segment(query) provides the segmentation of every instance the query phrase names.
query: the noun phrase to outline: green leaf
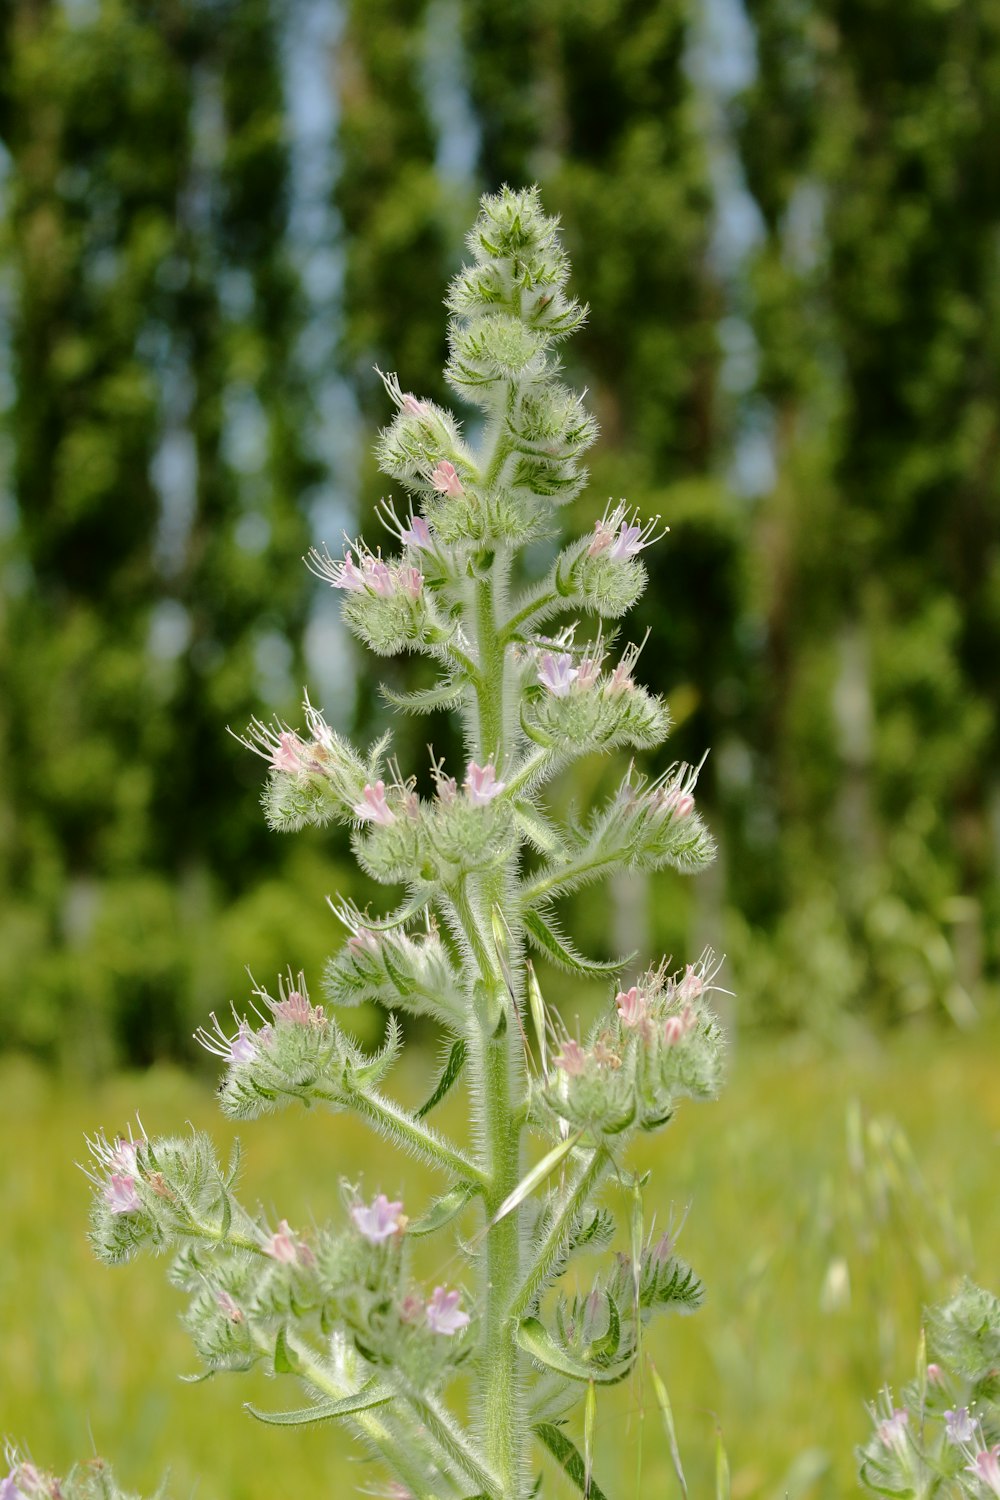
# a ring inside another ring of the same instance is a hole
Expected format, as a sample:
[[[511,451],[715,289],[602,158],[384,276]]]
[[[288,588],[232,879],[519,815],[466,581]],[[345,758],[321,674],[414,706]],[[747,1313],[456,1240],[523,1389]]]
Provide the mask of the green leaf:
[[[526,1318],[519,1323],[515,1336],[519,1347],[538,1363],[568,1378],[582,1382],[594,1381],[600,1384],[616,1384],[627,1376],[633,1364],[631,1358],[611,1367],[600,1367],[577,1356],[560,1347],[536,1318]]]
[[[397,692],[384,683],[380,684],[380,691],[385,700],[393,706],[407,712],[419,714],[432,712],[440,708],[456,706],[468,693],[469,683],[462,681],[446,680],[430,688],[411,692]]]
[[[365,913],[358,912],[359,921],[366,929],[373,932],[386,931],[402,926],[425,908],[431,900],[431,891],[425,888],[417,890],[394,912],[388,916],[380,919],[371,918]],[[327,900],[337,915],[337,908],[329,896]]]
[[[587,1480],[585,1464],[574,1444],[560,1428],[551,1423],[539,1423],[532,1428],[536,1436],[562,1467],[569,1478],[582,1493],[588,1494],[590,1500],[607,1500],[607,1496],[592,1478],[587,1491],[586,1486]]]
[[[430,1234],[441,1228],[455,1218],[464,1208],[478,1190],[470,1184],[462,1182],[458,1184],[433,1204],[426,1213],[413,1223],[407,1225],[406,1232],[408,1236],[420,1236]]]
[[[520,801],[514,804],[514,821],[519,830],[537,851],[550,858],[563,855],[565,851],[564,843],[559,834],[546,819],[542,818],[529,803]]]
[[[460,1037],[453,1044],[440,1077],[431,1095],[416,1112],[417,1118],[423,1118],[443,1099],[461,1075],[467,1056],[467,1042]]]
[[[728,1459],[722,1437],[721,1426],[717,1429],[716,1444],[716,1500],[731,1500],[730,1475]]]
[[[621,1333],[621,1320],[617,1305],[610,1293],[605,1293],[609,1315],[609,1324],[607,1332],[590,1346],[590,1356],[598,1365],[607,1366],[614,1360],[620,1345]]]
[[[616,973],[631,961],[633,954],[608,962],[588,960],[576,951],[571,943],[549,925],[538,912],[526,911],[522,918],[526,933],[535,946],[559,967],[580,975],[599,975]]]
[[[286,1329],[283,1325],[278,1331],[275,1342],[274,1361],[274,1370],[276,1374],[285,1373],[298,1373],[301,1362],[297,1353],[288,1345]]]
[[[307,1408],[278,1412],[264,1412],[249,1402],[244,1403],[244,1408],[257,1420],[271,1425],[288,1426],[299,1426],[347,1416],[385,1404],[392,1399],[392,1395],[375,1386],[374,1381],[369,1381],[357,1394],[337,1400],[327,1399]]]

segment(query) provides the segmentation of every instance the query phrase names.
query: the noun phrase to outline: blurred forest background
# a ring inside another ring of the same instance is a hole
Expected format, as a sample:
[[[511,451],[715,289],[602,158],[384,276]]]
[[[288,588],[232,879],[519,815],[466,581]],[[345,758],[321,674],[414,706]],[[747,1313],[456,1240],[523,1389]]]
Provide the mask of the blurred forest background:
[[[996,995],[1000,946],[1000,6],[993,0],[581,0],[6,0],[0,12],[0,422],[0,1041],[90,1072],[189,1054],[192,1027],[244,990],[244,963],[265,981],[289,963],[314,976],[337,934],[322,897],[337,888],[370,898],[337,838],[268,834],[257,801],[264,770],[224,732],[276,711],[296,724],[303,683],[337,726],[366,736],[386,720],[371,668],[341,630],[335,600],[299,564],[309,544],[366,529],[383,489],[368,452],[389,407],[372,366],[398,370],[404,388],[442,399],[443,294],[481,190],[536,182],[561,220],[589,325],[566,354],[603,428],[577,530],[620,495],[672,527],[650,558],[652,583],[631,630],[650,633],[641,672],[674,708],[673,756],[708,759],[700,786],[721,859],[707,878],[582,894],[570,921],[608,951],[726,949],[743,1025],[837,1031],[924,1013],[970,1026]],[[449,744],[447,724],[434,721],[399,744],[408,769]],[[585,798],[616,770],[596,765],[557,794]]]

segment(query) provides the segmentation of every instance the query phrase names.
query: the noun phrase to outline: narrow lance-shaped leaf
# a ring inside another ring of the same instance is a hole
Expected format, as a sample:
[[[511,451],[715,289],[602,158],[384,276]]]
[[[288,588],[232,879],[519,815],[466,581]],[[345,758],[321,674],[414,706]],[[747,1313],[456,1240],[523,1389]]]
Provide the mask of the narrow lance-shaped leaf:
[[[447,1094],[461,1075],[467,1058],[467,1042],[460,1037],[454,1042],[437,1083],[430,1096],[416,1112],[417,1118],[424,1118]]]
[[[588,1383],[585,1402],[584,1419],[584,1443],[585,1475],[584,1496],[589,1497],[591,1493],[593,1466],[593,1442],[596,1417],[596,1385],[592,1378]]]
[[[570,1379],[582,1382],[595,1381],[600,1384],[616,1384],[627,1377],[633,1362],[630,1358],[610,1367],[602,1367],[581,1358],[560,1347],[540,1322],[534,1318],[527,1318],[520,1321],[515,1335],[518,1345],[538,1363]]]
[[[601,961],[589,960],[579,953],[568,940],[556,931],[536,912],[528,911],[523,914],[522,919],[526,934],[536,947],[558,966],[573,973],[581,975],[598,975],[618,972],[630,962],[634,954],[611,961]]]
[[[561,1466],[569,1478],[583,1494],[587,1494],[590,1500],[607,1500],[607,1496],[592,1477],[588,1489],[585,1464],[576,1447],[562,1429],[551,1423],[541,1423],[534,1426],[533,1430],[536,1436]]]
[[[362,1390],[350,1396],[338,1400],[328,1399],[306,1408],[277,1412],[265,1412],[249,1402],[244,1403],[245,1410],[258,1421],[266,1424],[282,1426],[303,1426],[327,1420],[348,1417],[359,1412],[383,1405],[392,1399],[391,1394],[376,1386],[374,1382],[370,1382]]]
[[[468,684],[463,681],[447,680],[430,688],[409,692],[398,692],[384,683],[380,684],[380,692],[387,702],[403,711],[417,714],[428,713],[444,708],[457,706],[468,692]]]
[[[459,1183],[446,1194],[436,1201],[424,1215],[414,1222],[407,1225],[407,1235],[412,1237],[430,1234],[443,1227],[454,1219],[465,1207],[478,1190],[473,1185],[466,1183]]]

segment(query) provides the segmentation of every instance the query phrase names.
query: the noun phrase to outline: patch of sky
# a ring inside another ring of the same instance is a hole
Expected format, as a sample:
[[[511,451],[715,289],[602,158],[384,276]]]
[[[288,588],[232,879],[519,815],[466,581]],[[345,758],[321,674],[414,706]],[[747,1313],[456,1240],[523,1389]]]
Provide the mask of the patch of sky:
[[[256,637],[253,650],[259,696],[264,703],[278,703],[289,700],[295,693],[292,678],[293,650],[288,640],[282,633],[272,630],[264,630]]]
[[[457,0],[431,0],[426,12],[422,53],[423,89],[437,140],[435,164],[442,180],[472,191],[480,149],[480,133],[469,93],[467,61],[462,43],[461,7]]]
[[[187,609],[177,600],[165,599],[158,602],[151,610],[147,638],[147,652],[156,661],[168,663],[173,662],[186,650],[191,638],[191,620]]]

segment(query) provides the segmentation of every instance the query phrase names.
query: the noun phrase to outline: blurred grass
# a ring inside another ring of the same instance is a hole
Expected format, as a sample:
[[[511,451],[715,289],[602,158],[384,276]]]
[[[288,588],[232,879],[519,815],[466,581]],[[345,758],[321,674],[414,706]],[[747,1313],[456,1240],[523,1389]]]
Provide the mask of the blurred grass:
[[[886,1378],[902,1382],[912,1371],[921,1305],[942,1295],[963,1267],[996,1284],[1000,1262],[998,1032],[995,1026],[969,1035],[914,1030],[843,1054],[825,1055],[806,1040],[737,1050],[728,1088],[717,1105],[685,1106],[672,1129],[639,1145],[632,1160],[653,1170],[645,1208],[659,1223],[691,1206],[680,1249],[707,1281],[709,1298],[695,1318],[664,1320],[649,1342],[668,1389],[692,1497],[713,1493],[716,1427],[720,1427],[732,1469],[732,1497],[835,1497],[854,1491],[852,1448],[867,1430],[863,1404]],[[218,1116],[207,1084],[160,1068],[86,1089],[9,1058],[0,1063],[0,1191],[7,1243],[0,1264],[0,1429],[56,1470],[97,1449],[116,1464],[123,1482],[150,1493],[168,1468],[171,1495],[206,1500],[254,1500],[375,1484],[376,1473],[336,1428],[286,1433],[260,1427],[240,1410],[245,1399],[276,1407],[298,1404],[298,1390],[257,1373],[187,1386],[176,1379],[196,1366],[176,1317],[181,1302],[149,1259],[112,1272],[92,1262],[85,1239],[88,1187],[77,1168],[84,1130],[119,1128],[138,1110],[149,1134],[206,1126],[224,1149],[236,1131]],[[432,1175],[377,1145],[352,1118],[291,1112],[240,1130],[246,1150],[243,1197],[300,1227],[338,1212],[341,1176],[405,1194],[416,1210]],[[595,1475],[612,1500],[679,1495],[652,1386],[647,1377],[602,1395],[597,1411]],[[546,1496],[573,1494],[546,1460]],[[461,1132],[461,1100],[439,1113]],[[419,1079],[402,1074],[400,1093],[419,1093]],[[442,1238],[430,1253],[447,1260],[453,1245]]]

